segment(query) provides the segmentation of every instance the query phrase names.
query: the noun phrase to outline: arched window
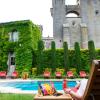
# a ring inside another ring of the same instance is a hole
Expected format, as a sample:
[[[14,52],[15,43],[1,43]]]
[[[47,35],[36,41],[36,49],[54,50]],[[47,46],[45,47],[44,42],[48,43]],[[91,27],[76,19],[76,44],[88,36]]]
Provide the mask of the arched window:
[[[79,13],[76,11],[72,11],[74,10],[67,12],[66,17],[79,17]]]
[[[77,5],[77,0],[65,0],[65,5]]]
[[[74,13],[69,13],[65,16],[68,17],[78,17],[78,15]]]
[[[9,33],[9,40],[13,42],[19,41],[18,40],[18,32],[17,31],[13,31]]]

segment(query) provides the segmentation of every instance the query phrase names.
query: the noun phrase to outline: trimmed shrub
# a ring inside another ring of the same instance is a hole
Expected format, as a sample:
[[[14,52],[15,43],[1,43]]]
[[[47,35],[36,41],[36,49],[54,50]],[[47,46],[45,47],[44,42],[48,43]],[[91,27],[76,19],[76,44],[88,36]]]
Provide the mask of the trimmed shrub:
[[[38,54],[37,58],[38,60],[37,64],[39,65],[37,65],[38,69],[37,67],[38,71],[37,69],[37,74],[42,74],[42,73],[44,66],[44,60],[43,53],[44,47],[44,43],[41,39],[38,43]]]
[[[55,41],[52,41],[51,44],[51,64],[52,72],[55,72],[56,66],[56,50]]]
[[[81,66],[81,56],[80,47],[78,42],[75,42],[75,47],[74,45],[75,51],[75,65],[77,69],[78,74],[79,73]]]
[[[69,65],[70,62],[69,59],[69,55],[68,46],[67,42],[65,42],[63,43],[64,55],[64,67],[66,71],[69,70],[70,63]]]
[[[92,63],[92,59],[93,61],[96,57],[95,46],[93,41],[91,40],[92,41],[88,41],[88,46],[89,54],[90,66]]]

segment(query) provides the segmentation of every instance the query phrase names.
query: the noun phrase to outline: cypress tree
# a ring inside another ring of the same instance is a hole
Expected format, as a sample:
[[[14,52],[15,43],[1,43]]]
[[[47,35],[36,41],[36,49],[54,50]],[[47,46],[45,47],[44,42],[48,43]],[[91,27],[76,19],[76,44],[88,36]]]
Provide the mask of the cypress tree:
[[[38,40],[38,63],[37,74],[42,74],[43,66],[44,68],[43,63],[43,53],[44,47],[44,43],[41,39],[39,42]]]
[[[56,50],[55,41],[52,41],[51,44],[51,62],[52,72],[55,72],[56,66]]]
[[[75,61],[78,74],[81,68],[81,56],[80,47],[78,42],[75,42],[74,48],[75,50]]]
[[[88,46],[89,54],[90,66],[92,63],[92,59],[93,61],[96,57],[95,47],[94,42],[94,41],[90,40],[92,41],[88,41]]]
[[[68,46],[67,42],[65,42],[63,43],[64,55],[64,67],[66,71],[69,70],[70,63],[69,60],[69,55]]]

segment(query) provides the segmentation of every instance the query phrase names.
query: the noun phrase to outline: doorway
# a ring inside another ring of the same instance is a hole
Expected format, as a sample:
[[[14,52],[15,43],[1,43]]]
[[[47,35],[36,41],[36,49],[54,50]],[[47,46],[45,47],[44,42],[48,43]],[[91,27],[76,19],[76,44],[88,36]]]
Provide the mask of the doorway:
[[[15,70],[15,53],[13,52],[9,52],[8,57],[8,74],[6,75],[11,76],[12,74]]]

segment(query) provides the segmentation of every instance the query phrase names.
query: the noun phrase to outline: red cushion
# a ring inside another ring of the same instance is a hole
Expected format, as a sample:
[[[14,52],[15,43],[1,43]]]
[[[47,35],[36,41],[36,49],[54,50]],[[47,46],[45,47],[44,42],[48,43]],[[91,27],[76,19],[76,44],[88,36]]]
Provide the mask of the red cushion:
[[[44,76],[50,76],[50,72],[46,72],[48,71],[44,72]]]
[[[13,71],[12,76],[17,77],[18,76],[18,72],[14,72]]]
[[[0,74],[0,76],[6,76],[6,72],[5,71],[1,71]]]
[[[56,76],[61,76],[61,72],[56,72]]]
[[[73,77],[73,72],[72,71],[68,71],[67,74],[69,77]]]
[[[86,77],[86,73],[84,71],[80,71],[80,76],[82,77]]]

